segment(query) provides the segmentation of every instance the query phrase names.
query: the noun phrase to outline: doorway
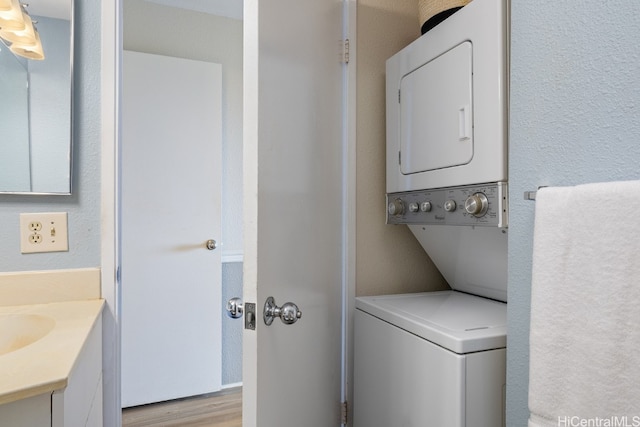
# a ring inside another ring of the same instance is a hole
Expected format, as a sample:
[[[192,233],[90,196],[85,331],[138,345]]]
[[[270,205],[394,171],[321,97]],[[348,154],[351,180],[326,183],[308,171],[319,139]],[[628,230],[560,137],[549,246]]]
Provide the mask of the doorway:
[[[221,220],[222,230],[217,249],[222,255],[222,304],[231,297],[242,296],[242,76],[242,20],[234,18],[225,17],[203,12],[168,6],[172,1],[160,0],[153,2],[138,0],[127,0],[123,5],[123,49],[153,54],[222,64],[222,187],[221,198],[222,216]],[[242,381],[242,352],[241,321],[229,319],[222,312],[222,356],[221,382],[223,389],[239,387]],[[177,6],[181,1],[173,1]]]

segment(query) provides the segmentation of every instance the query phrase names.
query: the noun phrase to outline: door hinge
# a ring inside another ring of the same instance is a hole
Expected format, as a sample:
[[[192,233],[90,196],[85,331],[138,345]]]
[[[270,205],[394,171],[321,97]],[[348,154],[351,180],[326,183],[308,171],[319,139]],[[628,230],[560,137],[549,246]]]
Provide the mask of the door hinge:
[[[401,164],[401,151],[399,151],[398,154],[398,162],[400,166]]]
[[[345,401],[341,403],[341,421],[342,425],[346,426],[348,422],[348,403],[349,402]]]
[[[349,63],[349,59],[350,43],[349,39],[345,39],[343,45],[343,62],[347,64]]]
[[[399,88],[398,93],[398,103],[401,103],[401,91]]]

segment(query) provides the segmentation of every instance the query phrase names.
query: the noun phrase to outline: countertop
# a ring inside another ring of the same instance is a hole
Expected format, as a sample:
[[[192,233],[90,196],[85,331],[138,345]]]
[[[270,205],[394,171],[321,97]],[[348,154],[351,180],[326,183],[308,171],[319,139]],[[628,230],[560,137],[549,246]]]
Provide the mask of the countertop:
[[[43,304],[8,306],[0,307],[0,316],[8,314],[33,314],[50,317],[56,321],[53,329],[46,335],[35,342],[0,356],[0,405],[45,393],[49,393],[66,387],[71,373],[89,334],[100,315],[104,304],[103,299],[90,299],[92,300],[57,302]]]

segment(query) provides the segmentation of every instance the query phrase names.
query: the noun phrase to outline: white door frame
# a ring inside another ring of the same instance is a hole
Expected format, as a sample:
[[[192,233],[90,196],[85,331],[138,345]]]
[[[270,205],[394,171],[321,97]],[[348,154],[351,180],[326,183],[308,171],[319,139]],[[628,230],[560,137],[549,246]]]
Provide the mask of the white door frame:
[[[357,25],[357,0],[344,0],[343,31],[343,36],[349,41],[348,64],[345,68],[344,110],[345,156],[344,174],[345,178],[343,198],[344,210],[343,253],[344,264],[343,269],[343,328],[342,332],[343,348],[343,362],[342,371],[343,389],[342,402],[349,402],[350,406],[353,401],[353,320],[355,309],[356,285],[356,112],[356,104],[357,98],[356,87],[357,55]],[[347,409],[347,425],[353,425],[352,415],[353,410]]]
[[[119,328],[120,306],[119,280],[116,269],[119,264],[117,218],[119,209],[118,190],[119,185],[118,164],[120,133],[120,91],[122,43],[122,0],[102,0],[101,19],[101,189],[101,292],[106,304],[103,314],[103,413],[105,426],[121,427],[120,376],[120,332]]]

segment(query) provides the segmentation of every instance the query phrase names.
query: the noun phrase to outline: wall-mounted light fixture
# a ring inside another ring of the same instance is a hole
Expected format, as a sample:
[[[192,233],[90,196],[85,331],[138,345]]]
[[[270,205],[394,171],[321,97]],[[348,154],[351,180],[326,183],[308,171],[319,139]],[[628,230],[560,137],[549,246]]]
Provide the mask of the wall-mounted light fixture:
[[[39,34],[25,8],[25,5],[20,4],[18,0],[0,0],[0,38],[9,48],[15,54],[29,59],[40,60],[44,60],[44,54]]]

